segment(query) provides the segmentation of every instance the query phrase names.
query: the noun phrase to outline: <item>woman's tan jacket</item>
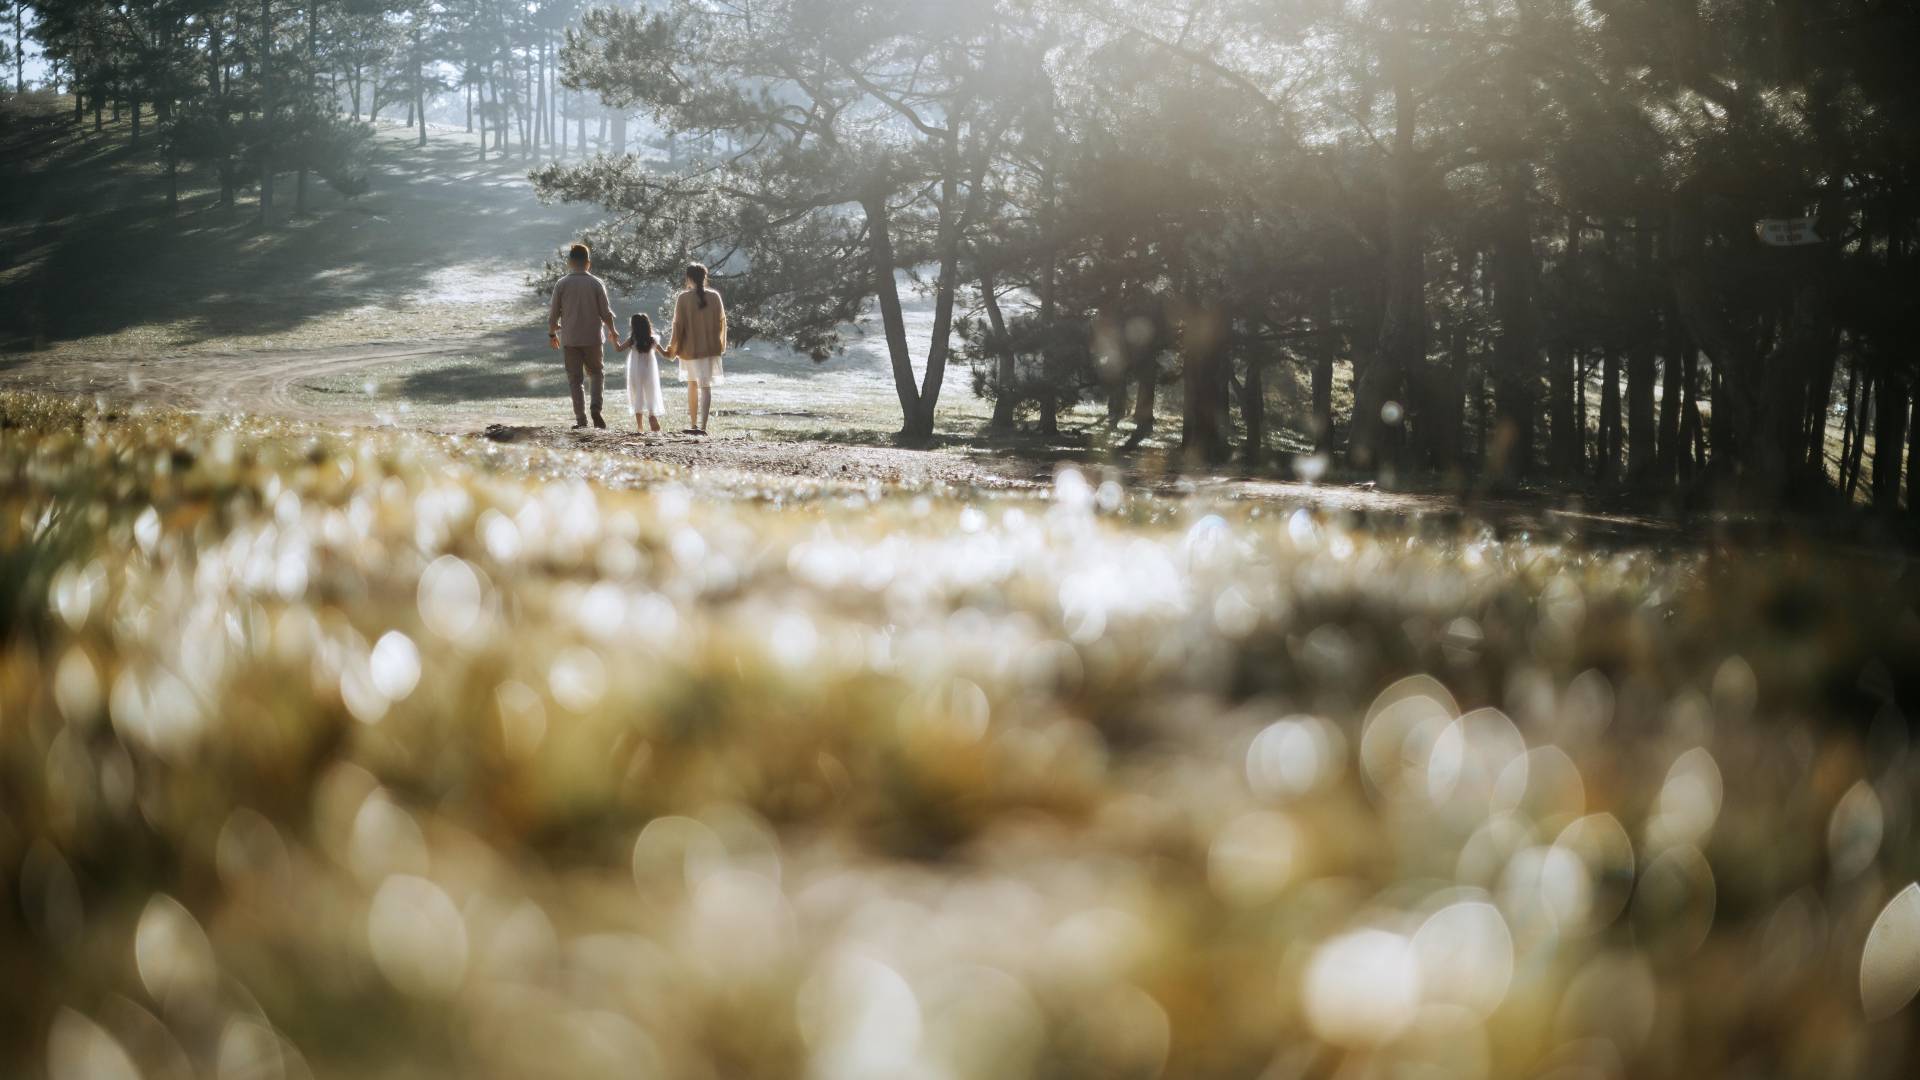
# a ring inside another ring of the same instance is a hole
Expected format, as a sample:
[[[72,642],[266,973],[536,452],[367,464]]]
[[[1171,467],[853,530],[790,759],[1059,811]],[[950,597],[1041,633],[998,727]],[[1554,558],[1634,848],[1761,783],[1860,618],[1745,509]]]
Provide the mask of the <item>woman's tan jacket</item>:
[[[708,287],[705,291],[706,305],[702,307],[694,290],[689,289],[680,293],[676,301],[669,339],[666,349],[667,354],[682,359],[702,359],[722,356],[727,346],[727,324],[724,306],[720,293]]]

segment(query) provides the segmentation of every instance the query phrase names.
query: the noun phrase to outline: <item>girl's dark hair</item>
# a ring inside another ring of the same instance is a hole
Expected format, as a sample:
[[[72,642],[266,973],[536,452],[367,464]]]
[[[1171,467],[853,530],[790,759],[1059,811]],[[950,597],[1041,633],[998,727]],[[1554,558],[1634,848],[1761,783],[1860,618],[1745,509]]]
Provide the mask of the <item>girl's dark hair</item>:
[[[635,349],[651,348],[655,341],[655,337],[651,326],[650,317],[643,313],[637,313],[631,316],[629,337]]]
[[[707,305],[706,291],[706,282],[708,275],[708,269],[703,265],[695,262],[687,267],[686,276],[693,284],[699,306],[703,308]]]

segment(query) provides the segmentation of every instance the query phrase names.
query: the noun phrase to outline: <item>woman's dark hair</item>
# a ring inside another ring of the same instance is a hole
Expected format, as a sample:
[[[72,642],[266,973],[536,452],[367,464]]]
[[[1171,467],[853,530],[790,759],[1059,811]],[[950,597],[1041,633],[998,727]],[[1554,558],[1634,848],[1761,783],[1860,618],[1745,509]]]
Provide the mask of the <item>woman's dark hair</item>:
[[[634,348],[642,351],[653,346],[656,340],[651,326],[650,317],[643,313],[637,313],[631,316],[629,337]]]
[[[686,272],[686,277],[693,284],[699,306],[703,308],[707,305],[706,291],[706,282],[708,275],[708,270],[703,264],[695,263],[688,266]]]

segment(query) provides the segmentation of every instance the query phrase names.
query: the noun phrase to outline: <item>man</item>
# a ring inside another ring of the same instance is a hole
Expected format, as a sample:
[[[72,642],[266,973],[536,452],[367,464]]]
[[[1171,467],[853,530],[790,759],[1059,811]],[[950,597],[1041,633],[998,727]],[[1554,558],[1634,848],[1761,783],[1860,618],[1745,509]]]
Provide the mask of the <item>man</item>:
[[[589,421],[583,393],[583,377],[590,382],[592,426],[603,429],[607,426],[602,416],[604,379],[602,333],[606,342],[619,340],[605,284],[590,273],[590,251],[585,243],[574,243],[567,256],[571,272],[561,278],[553,291],[549,315],[549,343],[552,348],[562,350],[575,418],[574,428],[585,428]]]

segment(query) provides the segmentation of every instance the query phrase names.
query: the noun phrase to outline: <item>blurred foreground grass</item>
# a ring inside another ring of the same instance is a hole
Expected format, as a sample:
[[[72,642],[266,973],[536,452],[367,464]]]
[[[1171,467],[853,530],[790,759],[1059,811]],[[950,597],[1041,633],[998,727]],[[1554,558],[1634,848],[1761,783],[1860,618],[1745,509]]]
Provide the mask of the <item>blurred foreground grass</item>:
[[[0,397],[0,1073],[58,1077],[1089,1077],[1913,1075],[1920,959],[1919,761],[1907,719],[1920,651],[1915,577],[1903,557],[1863,553],[1598,550],[1416,521],[1363,528],[1334,516],[1148,499],[1067,471],[1046,499],[939,490],[734,489],[625,463],[630,490],[581,480],[588,458],[468,440],[98,410],[45,397]]]

